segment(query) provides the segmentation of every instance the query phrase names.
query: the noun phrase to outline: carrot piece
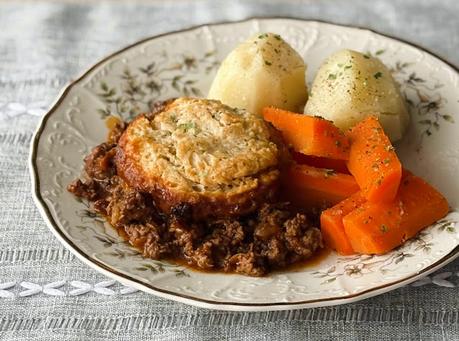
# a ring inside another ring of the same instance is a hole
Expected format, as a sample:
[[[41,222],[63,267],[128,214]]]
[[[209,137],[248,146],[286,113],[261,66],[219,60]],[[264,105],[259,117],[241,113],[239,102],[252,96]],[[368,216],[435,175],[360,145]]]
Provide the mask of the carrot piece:
[[[449,211],[449,205],[446,199],[442,194],[420,177],[412,175],[402,180],[400,187],[400,192],[399,196],[402,204],[402,214],[401,228],[406,231],[406,238],[411,238],[417,234],[421,229],[433,223],[447,215]]]
[[[444,217],[449,211],[447,200],[435,189],[421,178],[408,174],[402,181],[396,199],[390,203],[378,203],[366,202],[343,218],[344,230],[354,250],[359,253],[370,254],[382,254],[400,245],[406,240],[412,237],[425,227]]]
[[[351,138],[351,143],[349,159],[347,165],[350,172],[355,178],[361,189],[363,195],[371,202],[390,202],[395,198],[400,182],[402,174],[402,167],[393,147],[376,117],[370,116],[359,123],[350,130],[347,135]]]
[[[293,151],[291,153],[293,160],[299,164],[304,164],[318,168],[322,168],[335,170],[337,172],[346,174],[350,174],[347,167],[345,160],[341,160],[321,157],[307,155]]]
[[[368,254],[382,254],[387,252],[399,245],[404,241],[403,231],[400,229],[401,217],[399,209],[392,203],[380,203],[378,204],[367,202],[343,218],[343,224],[345,232],[352,247],[357,253]]]
[[[304,165],[292,165],[283,172],[282,181],[283,189],[286,199],[290,201],[294,204],[308,209],[312,207],[320,208],[329,207],[337,203],[350,196],[360,189],[354,179],[351,175],[338,173],[329,169],[322,169]]]
[[[304,154],[344,160],[347,160],[349,156],[349,139],[331,122],[320,117],[304,115],[270,107],[263,108],[263,116],[265,120],[273,124],[275,128],[281,131],[283,137],[287,144],[291,145],[293,149]]]
[[[345,232],[342,218],[363,204],[366,200],[359,191],[348,198],[342,201],[336,205],[322,212],[320,218],[322,235],[326,244],[331,248],[335,250],[342,255],[349,255],[356,254],[352,247]]]

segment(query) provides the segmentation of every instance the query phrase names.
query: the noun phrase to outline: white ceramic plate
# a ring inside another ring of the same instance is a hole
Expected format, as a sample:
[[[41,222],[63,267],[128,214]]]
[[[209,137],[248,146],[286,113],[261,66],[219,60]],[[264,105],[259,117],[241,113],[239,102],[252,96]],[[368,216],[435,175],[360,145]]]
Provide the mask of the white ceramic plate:
[[[455,114],[459,109],[459,80],[457,71],[450,65],[422,49],[367,30],[311,21],[281,18],[269,19],[252,19],[241,22],[202,26],[146,39],[117,52],[98,63],[69,85],[43,119],[32,142],[31,165],[34,198],[50,229],[66,247],[91,267],[126,284],[156,295],[207,308],[256,311],[314,307],[352,302],[388,291],[408,283],[439,268],[458,256],[459,232],[457,228],[459,197],[459,182],[456,177],[459,167],[459,128]],[[423,231],[400,248],[383,256],[340,257],[333,253],[316,263],[301,270],[276,273],[264,278],[254,278],[230,274],[202,273],[169,263],[145,259],[125,242],[99,217],[93,215],[88,206],[66,191],[67,184],[80,175],[83,157],[96,145],[104,141],[107,132],[105,118],[109,113],[127,119],[146,109],[151,101],[184,95],[205,95],[220,62],[237,43],[258,32],[274,32],[280,34],[301,54],[308,65],[308,83],[312,80],[319,65],[331,53],[344,47],[377,55],[392,69],[409,103],[412,114],[412,122],[407,135],[396,147],[406,167],[429,181],[445,194],[451,204],[451,213],[444,219]]]

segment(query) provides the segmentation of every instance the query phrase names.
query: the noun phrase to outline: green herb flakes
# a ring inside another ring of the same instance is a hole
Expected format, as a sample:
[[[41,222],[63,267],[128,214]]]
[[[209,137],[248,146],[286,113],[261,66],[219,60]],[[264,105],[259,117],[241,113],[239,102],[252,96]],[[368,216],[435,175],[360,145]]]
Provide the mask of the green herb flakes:
[[[180,124],[179,123],[178,128],[184,130],[182,131],[187,132],[192,129],[197,129],[196,123],[192,122],[188,122],[186,123]]]

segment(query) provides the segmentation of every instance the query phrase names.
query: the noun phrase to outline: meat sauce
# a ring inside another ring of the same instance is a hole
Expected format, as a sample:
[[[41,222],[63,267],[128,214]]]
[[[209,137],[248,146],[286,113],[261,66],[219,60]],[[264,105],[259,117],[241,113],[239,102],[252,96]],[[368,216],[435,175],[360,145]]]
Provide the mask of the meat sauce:
[[[118,233],[146,257],[171,261],[188,266],[200,271],[212,271],[233,272],[253,276],[262,276],[273,271],[284,270],[297,271],[306,266],[312,266],[325,257],[328,251],[322,248],[321,232],[304,213],[284,202],[263,203],[258,210],[244,216],[194,221],[190,215],[187,205],[177,205],[171,214],[166,215],[156,208],[155,202],[148,193],[141,192],[127,185],[122,178],[118,176],[113,162],[118,140],[127,125],[116,118],[109,118],[106,125],[111,129],[107,141],[95,147],[85,159],[85,176],[83,180],[77,179],[68,186],[68,190],[78,197],[84,198],[91,202],[94,210],[105,217]]]

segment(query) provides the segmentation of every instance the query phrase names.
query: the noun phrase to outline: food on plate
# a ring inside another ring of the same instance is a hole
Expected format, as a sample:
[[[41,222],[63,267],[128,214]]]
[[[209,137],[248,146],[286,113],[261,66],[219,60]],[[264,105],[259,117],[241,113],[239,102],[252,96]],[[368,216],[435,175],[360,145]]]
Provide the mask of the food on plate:
[[[280,130],[286,143],[296,151],[306,155],[330,158],[334,159],[347,160],[349,157],[349,140],[340,129],[335,126],[332,122],[319,117],[299,114],[271,107],[263,108],[263,117],[275,127]]]
[[[285,170],[281,176],[284,195],[297,206],[305,208],[317,207],[322,208],[320,219],[322,235],[326,244],[344,256],[356,253],[371,254],[382,254],[391,250],[417,234],[420,230],[445,216],[449,209],[446,199],[436,190],[422,179],[413,175],[402,167],[394,149],[376,116],[369,116],[347,131],[346,135],[349,139],[349,159],[346,164],[351,174],[338,173],[331,169],[317,168],[307,165],[308,159],[297,152],[295,158],[304,164],[293,164]],[[292,126],[286,125],[278,125],[284,135],[289,133]],[[298,131],[304,127],[297,127]]]
[[[310,207],[322,203],[324,207],[329,207],[338,202],[335,206],[322,211],[320,218],[322,235],[326,244],[344,256],[356,253],[371,254],[382,254],[391,250],[417,234],[420,230],[445,216],[449,209],[446,199],[436,190],[422,179],[413,175],[405,170],[402,178],[402,169],[394,150],[375,117],[371,115],[348,132],[350,136],[350,158],[348,162],[349,171],[357,178],[341,173],[335,178],[330,176],[331,182],[323,181],[318,174],[328,170],[315,168],[305,165],[291,166],[282,176],[284,189],[292,202],[299,206]],[[341,199],[333,201],[334,195],[340,191]],[[382,177],[382,181],[376,181],[377,186],[373,186],[373,180]],[[384,177],[392,179],[385,184]],[[351,180],[355,182],[355,187],[350,186]],[[391,155],[384,155],[387,150]],[[330,172],[335,175],[335,171]]]
[[[350,50],[336,52],[321,67],[314,81],[311,98],[302,113],[307,96],[304,61],[280,36],[266,32],[248,40],[230,53],[220,67],[209,92],[209,99],[183,97],[156,103],[149,112],[138,116],[131,122],[110,121],[111,128],[107,141],[95,147],[85,159],[85,176],[70,183],[68,190],[77,196],[89,200],[97,211],[146,257],[180,261],[201,270],[214,270],[259,276],[306,259],[323,246],[322,241],[342,255],[386,253],[448,213],[448,204],[445,198],[427,182],[404,169],[391,142],[401,138],[410,119],[398,88],[388,69],[378,59]]]
[[[214,79],[207,98],[219,100],[223,103],[233,107],[246,109],[250,112],[260,114],[263,107],[272,106],[294,111],[302,111],[307,99],[307,89],[305,81],[306,66],[301,56],[286,42],[278,34],[264,33],[255,36],[242,43],[231,52],[222,63]]]
[[[272,129],[264,122],[262,118],[243,109],[234,109],[213,100],[180,98],[170,102],[150,118],[145,115],[138,116],[127,128],[119,140],[115,162],[118,174],[133,188],[151,195],[159,209],[168,214],[178,205],[187,205],[195,219],[204,219],[210,216],[219,217],[249,213],[258,207],[261,202],[268,201],[272,198],[278,185],[279,173],[278,167],[282,149],[276,144]]]
[[[178,260],[201,270],[217,270],[256,276],[263,275],[309,257],[322,246],[321,232],[303,212],[277,198],[279,175],[285,150],[275,132],[262,118],[241,109],[234,109],[213,100],[180,98],[156,106],[151,113],[139,116],[130,123],[120,123],[110,133],[108,141],[94,148],[85,160],[85,178],[69,184],[69,191],[92,202],[95,210],[104,216],[133,245],[142,251],[143,255],[150,258]]]
[[[344,130],[348,129],[362,120],[369,115],[377,115],[386,133],[393,142],[401,139],[409,123],[409,114],[403,98],[400,92],[399,87],[393,78],[389,69],[377,58],[350,50],[340,50],[332,55],[323,63],[314,79],[309,100],[306,105],[304,113],[311,115],[317,115],[333,121],[335,125]]]
[[[332,207],[322,211],[320,218],[321,230],[326,245],[335,250],[342,255],[353,255],[355,252],[351,245],[344,229],[343,220],[344,217],[359,207],[366,201],[359,191]]]
[[[305,209],[316,208],[322,209],[333,205],[345,199],[359,190],[359,187],[353,177],[348,174],[338,173],[331,169],[316,168],[306,165],[293,164],[282,172],[282,191],[287,199],[297,206],[304,207]]]
[[[372,202],[389,202],[393,200],[397,192],[400,182],[402,174],[402,167],[394,148],[385,134],[378,120],[375,116],[369,116],[349,130],[347,134],[351,140],[351,145],[349,155],[349,159],[347,163],[350,173],[354,176],[362,191],[362,195]]]
[[[344,230],[354,251],[365,254],[383,254],[402,244],[403,242],[416,235],[420,230],[445,216],[449,209],[447,201],[437,190],[420,178],[408,173],[402,180],[396,199],[389,203],[380,203],[366,202],[351,212],[343,218]]]

